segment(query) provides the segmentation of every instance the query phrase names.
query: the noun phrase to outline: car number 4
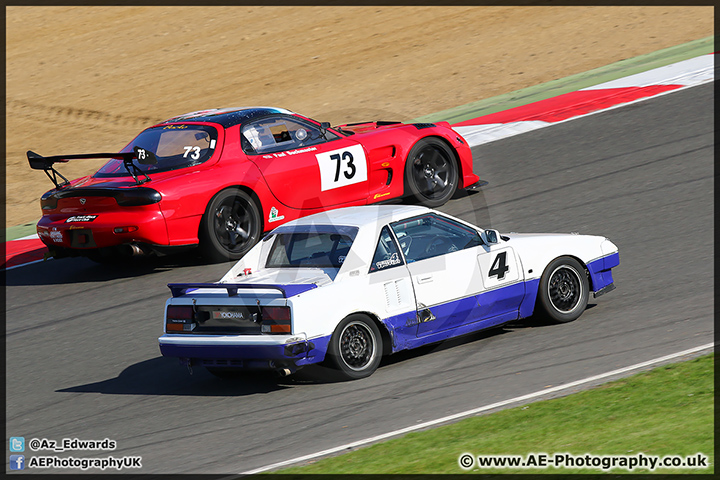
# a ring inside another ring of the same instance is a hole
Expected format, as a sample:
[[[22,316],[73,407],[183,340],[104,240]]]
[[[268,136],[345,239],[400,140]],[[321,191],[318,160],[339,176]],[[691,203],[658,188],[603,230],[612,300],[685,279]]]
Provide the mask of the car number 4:
[[[496,276],[499,280],[503,279],[510,268],[507,264],[507,252],[504,251],[497,254],[487,275],[490,277]]]
[[[318,163],[321,179],[321,190],[323,191],[367,181],[367,162],[362,145],[354,145],[342,149],[316,154],[316,158]]]

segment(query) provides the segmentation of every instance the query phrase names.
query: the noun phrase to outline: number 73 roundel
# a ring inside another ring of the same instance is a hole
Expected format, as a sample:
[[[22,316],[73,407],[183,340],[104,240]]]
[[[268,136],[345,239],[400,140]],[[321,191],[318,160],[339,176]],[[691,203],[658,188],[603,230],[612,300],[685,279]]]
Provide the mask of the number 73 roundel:
[[[367,181],[367,162],[362,145],[354,145],[340,149],[316,154],[321,177],[321,190],[323,191]]]
[[[477,260],[482,276],[482,280],[485,288],[491,288],[503,284],[519,280],[519,273],[518,266],[515,254],[512,248],[503,248],[478,255]]]

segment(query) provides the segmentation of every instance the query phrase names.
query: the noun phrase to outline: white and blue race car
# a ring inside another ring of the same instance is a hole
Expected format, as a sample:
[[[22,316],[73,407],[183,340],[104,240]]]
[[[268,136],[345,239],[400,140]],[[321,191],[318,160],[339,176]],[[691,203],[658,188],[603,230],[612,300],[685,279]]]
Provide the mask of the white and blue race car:
[[[387,205],[344,208],[309,216],[276,228],[239,260],[218,283],[194,284],[169,284],[173,296],[166,303],[164,334],[158,339],[163,356],[176,357],[189,366],[203,366],[220,377],[247,369],[272,369],[285,376],[306,365],[326,362],[350,379],[367,377],[377,369],[382,356],[493,327],[537,313],[557,322],[569,322],[579,317],[586,307],[591,291],[596,296],[614,289],[611,269],[619,264],[618,248],[605,237],[570,234],[503,234],[491,229],[482,229],[448,215],[424,207]]]

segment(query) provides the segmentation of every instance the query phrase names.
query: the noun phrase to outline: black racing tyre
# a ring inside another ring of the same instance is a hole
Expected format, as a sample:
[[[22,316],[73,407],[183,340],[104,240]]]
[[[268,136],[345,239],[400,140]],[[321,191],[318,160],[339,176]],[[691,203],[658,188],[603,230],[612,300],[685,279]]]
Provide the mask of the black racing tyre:
[[[589,295],[589,282],[584,267],[576,260],[570,257],[560,257],[551,262],[541,276],[538,294],[538,302],[547,318],[558,323],[566,323],[577,319],[583,312],[587,306]]]
[[[408,155],[405,166],[405,173],[406,195],[409,193],[416,201],[425,206],[435,208],[445,204],[455,193],[458,187],[459,177],[458,166],[452,149],[444,142],[436,138],[431,137],[422,139],[415,144]]]
[[[377,369],[382,357],[383,347],[381,334],[376,324],[367,316],[360,314],[352,314],[339,323],[331,338],[328,350],[328,358],[330,366],[338,370],[346,379],[361,379],[369,376]]]
[[[263,223],[259,208],[253,199],[245,192],[237,188],[230,188],[220,192],[211,200],[201,221],[199,235],[201,252],[206,259],[213,262],[220,262],[238,260],[254,246],[259,240],[263,230]]]

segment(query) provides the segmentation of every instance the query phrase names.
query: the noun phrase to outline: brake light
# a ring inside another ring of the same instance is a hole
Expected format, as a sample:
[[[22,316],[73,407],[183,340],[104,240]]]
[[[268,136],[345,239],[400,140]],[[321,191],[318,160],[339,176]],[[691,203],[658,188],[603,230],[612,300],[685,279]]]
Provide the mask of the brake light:
[[[166,332],[191,332],[195,325],[194,322],[194,314],[192,306],[169,305],[167,309],[166,322]]]
[[[261,307],[261,316],[262,320],[261,329],[261,333],[276,334],[291,334],[291,320],[290,307],[285,306],[281,307],[267,306]]]
[[[122,227],[115,227],[113,230],[114,233],[117,234],[129,233],[134,232],[138,230],[138,226],[124,226]]]

